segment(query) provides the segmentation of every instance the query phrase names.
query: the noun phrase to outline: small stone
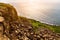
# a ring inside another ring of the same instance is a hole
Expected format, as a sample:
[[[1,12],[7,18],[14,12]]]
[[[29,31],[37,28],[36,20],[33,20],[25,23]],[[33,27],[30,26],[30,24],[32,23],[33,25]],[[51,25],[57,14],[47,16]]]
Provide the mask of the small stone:
[[[25,36],[24,40],[28,40],[27,36],[26,38]]]
[[[49,35],[46,34],[44,35],[43,36],[43,37],[47,37]]]
[[[28,34],[27,32],[27,36],[30,36],[29,32]]]
[[[39,34],[37,37],[40,38]]]
[[[36,37],[36,35],[33,36]]]
[[[34,32],[30,33],[33,34],[33,33]]]
[[[26,30],[27,32],[29,31],[27,30]]]
[[[26,33],[23,34],[26,35]]]
[[[3,22],[4,20],[4,18],[0,16],[0,22]]]
[[[53,37],[49,38],[51,40],[54,38],[51,38]]]

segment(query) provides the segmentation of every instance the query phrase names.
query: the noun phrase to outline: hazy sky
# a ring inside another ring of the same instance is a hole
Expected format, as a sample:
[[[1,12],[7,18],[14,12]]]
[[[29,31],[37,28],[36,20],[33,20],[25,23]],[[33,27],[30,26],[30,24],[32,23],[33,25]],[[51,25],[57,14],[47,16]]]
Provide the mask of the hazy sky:
[[[0,0],[0,2],[10,3],[10,4],[14,5],[14,6],[16,9],[18,13],[18,15],[24,16],[30,18],[32,18],[38,20],[43,20],[49,22],[51,21],[52,22],[58,20],[60,20],[59,17],[60,19],[60,0],[13,0],[15,1],[9,0]],[[55,15],[55,16],[54,17],[54,15]],[[57,16],[56,17],[56,15],[57,15]],[[49,17],[48,18],[48,16],[49,16]],[[51,20],[51,18],[52,18],[52,19]],[[56,19],[57,18],[59,19]],[[48,21],[48,20],[49,20],[50,21]]]
[[[43,2],[60,2],[60,0],[13,0],[15,1],[9,0],[0,0],[0,1],[9,2],[23,2],[30,1],[28,2],[32,1]]]
[[[15,1],[9,0],[0,0],[0,2],[10,3],[11,4],[15,6],[20,16],[21,15],[32,17],[34,16],[35,17],[37,18],[38,16],[47,14],[48,16],[47,12],[48,14],[51,10],[52,9],[54,8],[55,9],[54,5],[55,6],[58,4],[60,4],[60,0],[13,0]],[[35,16],[35,15],[36,15],[37,16]]]

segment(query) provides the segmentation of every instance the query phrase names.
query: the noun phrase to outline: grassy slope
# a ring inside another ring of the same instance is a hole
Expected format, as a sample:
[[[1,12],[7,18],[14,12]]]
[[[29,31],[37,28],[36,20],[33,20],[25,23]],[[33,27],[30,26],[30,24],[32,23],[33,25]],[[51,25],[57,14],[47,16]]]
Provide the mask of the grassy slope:
[[[34,29],[36,29],[40,27],[48,28],[49,29],[53,31],[53,32],[60,33],[60,26],[52,25],[45,24],[35,20],[26,18],[24,17],[19,17],[22,18],[25,20],[28,20],[32,25]]]

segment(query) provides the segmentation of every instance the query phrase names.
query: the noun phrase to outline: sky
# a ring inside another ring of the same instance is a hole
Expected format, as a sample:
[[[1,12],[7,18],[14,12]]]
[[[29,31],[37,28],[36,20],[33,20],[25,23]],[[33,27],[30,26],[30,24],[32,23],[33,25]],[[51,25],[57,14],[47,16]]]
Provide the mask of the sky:
[[[3,2],[8,3],[14,5],[14,6],[16,9],[18,13],[18,15],[26,17],[31,18],[38,20],[42,20],[46,21],[47,20],[51,20],[46,22],[48,22],[52,21],[53,23],[54,19],[56,22],[57,19],[55,18],[59,18],[60,16],[59,17],[60,14],[58,13],[59,14],[55,14],[59,11],[60,13],[60,5],[59,7],[60,3],[60,0],[13,0],[15,1],[9,0],[0,0],[0,2]],[[54,14],[54,11],[53,13],[54,9],[56,12]],[[55,9],[58,9],[58,11],[57,11]],[[53,15],[58,15],[56,16]],[[51,19],[52,17],[53,19]],[[48,18],[48,16],[49,16],[49,17]],[[59,20],[60,20],[60,19],[59,19]]]
[[[41,2],[60,2],[60,0],[13,0],[15,1],[9,0],[0,0],[2,2],[24,2],[28,1],[31,2],[29,1]]]

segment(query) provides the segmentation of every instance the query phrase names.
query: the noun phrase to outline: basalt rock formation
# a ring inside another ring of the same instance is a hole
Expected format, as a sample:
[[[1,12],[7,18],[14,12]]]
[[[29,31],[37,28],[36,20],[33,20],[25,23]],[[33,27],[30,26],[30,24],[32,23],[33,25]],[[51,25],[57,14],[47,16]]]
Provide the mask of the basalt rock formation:
[[[0,4],[0,40],[60,40],[60,35],[56,34],[48,29],[44,28],[40,28],[36,31],[34,31],[34,29],[31,23],[26,19],[18,17],[17,13],[14,7],[9,4],[1,3]]]

